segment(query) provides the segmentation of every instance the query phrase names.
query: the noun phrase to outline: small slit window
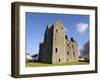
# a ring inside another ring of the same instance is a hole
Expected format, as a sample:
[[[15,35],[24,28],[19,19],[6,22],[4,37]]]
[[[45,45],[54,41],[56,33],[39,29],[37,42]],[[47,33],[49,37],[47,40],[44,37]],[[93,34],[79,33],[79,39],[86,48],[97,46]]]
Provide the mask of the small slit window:
[[[72,48],[74,48],[74,45],[72,45]]]
[[[57,47],[55,50],[56,54],[58,51]]]
[[[66,45],[69,47],[69,44]]]
[[[67,55],[69,55],[69,52],[67,52]]]
[[[75,59],[75,52],[73,52],[73,55]]]
[[[74,57],[75,56],[75,52],[73,52]]]
[[[58,32],[57,28],[56,31],[57,32]]]
[[[60,58],[59,61],[60,63]]]

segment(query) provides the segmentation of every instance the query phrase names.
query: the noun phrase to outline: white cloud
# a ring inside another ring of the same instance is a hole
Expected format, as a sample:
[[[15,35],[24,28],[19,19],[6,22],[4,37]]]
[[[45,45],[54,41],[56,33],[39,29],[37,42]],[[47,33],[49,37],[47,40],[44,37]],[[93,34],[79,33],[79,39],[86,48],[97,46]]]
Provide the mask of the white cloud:
[[[78,23],[76,26],[78,32],[82,34],[85,33],[85,32],[88,28],[88,24],[84,23]]]

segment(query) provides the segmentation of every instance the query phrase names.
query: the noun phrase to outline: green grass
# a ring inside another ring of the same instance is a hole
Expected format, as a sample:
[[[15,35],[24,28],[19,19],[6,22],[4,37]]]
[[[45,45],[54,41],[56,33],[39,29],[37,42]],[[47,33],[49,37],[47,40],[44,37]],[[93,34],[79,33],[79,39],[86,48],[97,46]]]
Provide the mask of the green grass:
[[[89,64],[88,62],[72,62],[60,64],[49,64],[45,63],[33,62],[26,62],[26,67],[36,67],[49,66],[61,66],[72,65],[76,65]]]

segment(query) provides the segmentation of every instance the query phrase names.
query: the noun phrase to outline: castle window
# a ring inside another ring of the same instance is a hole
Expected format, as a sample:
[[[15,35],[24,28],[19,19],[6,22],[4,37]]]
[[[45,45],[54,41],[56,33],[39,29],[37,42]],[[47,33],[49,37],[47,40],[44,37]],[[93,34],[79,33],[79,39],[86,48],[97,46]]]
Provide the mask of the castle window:
[[[69,47],[69,44],[66,45]]]
[[[74,45],[72,45],[72,48],[74,48]]]
[[[60,63],[60,58],[59,61]]]
[[[58,32],[57,28],[56,31],[57,32]]]
[[[56,47],[55,51],[57,54],[58,49]]]
[[[67,52],[67,55],[69,55],[69,52]]]
[[[67,35],[65,35],[65,39],[68,39]]]
[[[73,52],[74,57],[75,56],[75,52]]]
[[[75,52],[73,52],[73,55],[75,59]]]

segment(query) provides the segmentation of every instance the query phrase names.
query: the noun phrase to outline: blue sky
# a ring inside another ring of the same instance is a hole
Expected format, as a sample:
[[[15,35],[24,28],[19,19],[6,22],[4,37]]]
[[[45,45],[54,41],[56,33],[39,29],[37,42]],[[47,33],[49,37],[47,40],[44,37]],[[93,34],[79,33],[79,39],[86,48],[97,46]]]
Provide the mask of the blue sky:
[[[38,53],[39,49],[39,44],[42,40],[43,42],[44,37],[44,33],[46,28],[48,24],[53,24],[58,20],[60,20],[62,23],[64,27],[65,33],[65,35],[66,33],[69,39],[72,37],[74,37],[74,38],[78,43],[78,49],[80,50],[83,46],[85,42],[89,40],[89,15],[82,15],[66,14],[58,14],[44,13],[40,13],[26,12],[25,17],[26,15],[26,41],[25,46],[26,44],[25,48],[26,46],[26,53],[30,53],[34,54]]]

